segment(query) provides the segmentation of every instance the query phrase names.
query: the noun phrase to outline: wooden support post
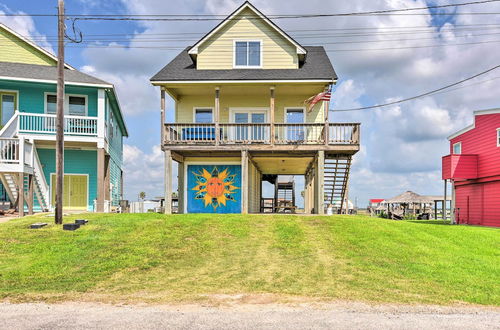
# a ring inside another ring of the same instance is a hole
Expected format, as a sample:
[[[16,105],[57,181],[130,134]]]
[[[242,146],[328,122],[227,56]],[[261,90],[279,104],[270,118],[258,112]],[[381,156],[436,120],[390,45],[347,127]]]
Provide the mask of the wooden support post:
[[[184,168],[185,167],[184,162],[178,162],[178,213],[183,215],[185,206],[184,194],[185,176],[184,178],[185,173]]]
[[[324,214],[324,166],[325,160],[324,151],[318,151],[317,159],[316,174],[316,193],[315,204],[316,213],[321,215]]]
[[[324,140],[325,145],[328,145],[329,143],[329,109],[330,101],[325,101],[324,104],[324,112],[325,110],[324,116],[325,120],[324,127]],[[327,86],[328,90],[330,87],[331,86]]]
[[[444,197],[442,211],[442,217],[446,222],[447,216],[447,181],[445,178],[444,183]]]
[[[456,216],[456,208],[455,191],[454,180],[450,180],[451,186],[451,203],[450,222],[451,224],[455,224],[457,223]]]
[[[165,191],[164,196],[165,200],[164,205],[164,213],[167,214],[172,214],[172,159],[171,152],[170,150],[166,150],[164,151],[165,155]]]
[[[241,154],[241,170],[242,174],[241,191],[242,192],[241,196],[242,200],[241,213],[244,214],[248,214],[248,199],[249,193],[248,195],[249,186],[248,181],[249,183],[248,176],[248,151],[242,149]]]
[[[165,112],[166,108],[165,101],[165,91],[162,86],[161,89],[161,109],[160,114],[161,128],[160,126],[161,132],[161,149],[163,150],[165,142],[165,117]]]
[[[22,172],[18,174],[18,208],[19,216],[22,217],[25,215],[24,212],[24,204],[25,200],[24,189],[24,173]]]
[[[34,214],[33,210],[34,202],[34,175],[32,174],[29,175],[28,188],[28,213],[29,215],[33,215]]]
[[[270,88],[270,135],[270,141],[271,145],[274,145],[275,139],[275,87],[273,86],[271,87]]]
[[[215,126],[215,144],[218,145],[220,144],[220,135],[221,137],[219,125],[220,119],[220,87],[216,87],[215,90],[215,112],[214,116]]]
[[[104,208],[106,191],[105,177],[106,175],[105,170],[106,172],[105,163],[105,148],[98,148],[97,151],[97,195],[96,208],[96,212],[104,212]]]
[[[64,0],[58,0],[58,53],[57,68],[58,76],[57,80],[56,117],[56,174],[55,223],[58,224],[62,224],[63,220],[63,196],[64,174],[64,98],[64,68],[65,64],[64,53],[65,24],[64,7]]]

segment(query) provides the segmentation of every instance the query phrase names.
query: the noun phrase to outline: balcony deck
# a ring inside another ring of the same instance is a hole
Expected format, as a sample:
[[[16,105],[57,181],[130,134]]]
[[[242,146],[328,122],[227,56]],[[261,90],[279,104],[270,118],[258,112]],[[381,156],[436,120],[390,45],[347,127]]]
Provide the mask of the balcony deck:
[[[313,151],[317,150],[334,151],[349,153],[354,153],[359,150],[360,136],[360,123],[310,123],[290,124],[278,123],[246,124],[222,123],[218,124],[164,123],[163,142],[164,147],[174,151],[205,150],[209,151],[214,150],[220,151],[233,150],[247,150],[300,151]]]

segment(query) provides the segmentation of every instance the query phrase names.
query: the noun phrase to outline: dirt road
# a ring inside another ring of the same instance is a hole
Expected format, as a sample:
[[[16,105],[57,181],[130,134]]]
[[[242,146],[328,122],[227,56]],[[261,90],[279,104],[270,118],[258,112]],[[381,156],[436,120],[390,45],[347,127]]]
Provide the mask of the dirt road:
[[[372,306],[353,303],[296,305],[292,306],[271,304],[261,305],[241,305],[221,307],[208,307],[187,305],[173,306],[143,306],[131,305],[117,306],[89,303],[74,303],[52,304],[38,303],[16,304],[0,303],[0,329],[167,329],[334,329],[490,329],[500,329],[500,310],[491,308],[440,307],[434,306],[396,306],[392,305]]]

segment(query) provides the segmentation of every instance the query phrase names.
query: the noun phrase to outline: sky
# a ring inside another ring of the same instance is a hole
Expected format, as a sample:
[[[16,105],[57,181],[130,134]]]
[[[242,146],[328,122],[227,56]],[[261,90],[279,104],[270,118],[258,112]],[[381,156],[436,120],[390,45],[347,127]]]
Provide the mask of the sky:
[[[500,2],[487,4],[420,11],[425,15],[402,15],[284,19],[274,21],[303,45],[324,45],[339,77],[332,96],[331,109],[343,109],[384,103],[423,93],[473,75],[498,64],[500,15],[470,15],[471,12],[500,12]],[[498,86],[500,74],[498,70],[443,93],[384,108],[352,112],[331,112],[330,122],[361,122],[361,150],[355,155],[351,175],[349,197],[364,207],[370,198],[389,198],[407,190],[427,195],[439,195],[444,192],[441,177],[441,157],[449,153],[448,135],[472,123],[474,110],[499,107]],[[66,62],[85,72],[110,82],[116,86],[130,135],[124,142],[125,199],[136,200],[139,191],[145,191],[148,197],[161,196],[163,189],[163,155],[159,146],[159,90],[149,84],[149,79],[181,51],[138,47],[163,46],[185,47],[192,44],[218,22],[212,21],[164,22],[98,21],[78,21],[74,24],[83,34],[84,44],[67,43]],[[241,4],[243,0],[66,0],[66,14],[229,14]],[[389,0],[339,0],[335,1],[313,0],[253,0],[253,4],[265,14],[334,13],[406,8],[457,3],[459,1]],[[32,37],[42,46],[54,51],[57,28],[55,18],[30,16],[6,17],[4,13],[47,14],[56,13],[57,0],[0,0],[0,21],[24,35]],[[167,121],[173,121],[173,102],[167,101]],[[352,34],[360,28],[370,28],[357,35]],[[103,38],[102,34],[122,34]],[[320,30],[315,32],[305,32],[300,30]],[[165,39],[153,41],[144,38]]]

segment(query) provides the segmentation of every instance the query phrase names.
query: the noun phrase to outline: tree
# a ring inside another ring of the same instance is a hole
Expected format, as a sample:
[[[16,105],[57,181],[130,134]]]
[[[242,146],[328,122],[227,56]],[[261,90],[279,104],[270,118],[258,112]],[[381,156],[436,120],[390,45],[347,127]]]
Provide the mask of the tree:
[[[140,199],[144,201],[146,197],[146,193],[144,192],[140,192],[139,195],[139,199]]]

